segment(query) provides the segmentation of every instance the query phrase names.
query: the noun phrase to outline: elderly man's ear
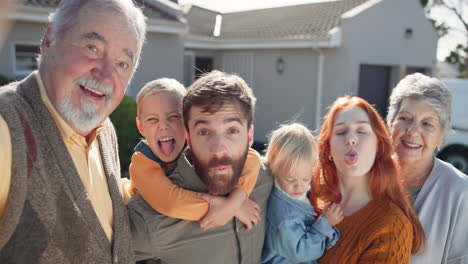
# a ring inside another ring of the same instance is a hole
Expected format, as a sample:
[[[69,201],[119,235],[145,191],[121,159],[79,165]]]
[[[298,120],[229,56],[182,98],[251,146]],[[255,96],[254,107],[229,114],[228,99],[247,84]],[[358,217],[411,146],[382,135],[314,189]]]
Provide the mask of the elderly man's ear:
[[[43,38],[41,42],[40,49],[41,47],[41,54],[44,54],[48,49],[51,45],[52,41],[51,34],[51,27],[50,24],[47,28]]]

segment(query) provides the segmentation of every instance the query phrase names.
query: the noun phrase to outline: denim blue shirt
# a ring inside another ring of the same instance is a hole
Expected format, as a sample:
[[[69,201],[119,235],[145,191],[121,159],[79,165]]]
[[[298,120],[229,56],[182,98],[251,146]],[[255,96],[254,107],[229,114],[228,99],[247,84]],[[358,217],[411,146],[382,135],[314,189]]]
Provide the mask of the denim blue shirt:
[[[340,235],[338,229],[330,226],[327,219],[323,216],[315,220],[316,213],[311,205],[290,197],[276,186],[274,186],[269,198],[268,204],[266,237],[264,247],[262,254],[262,263],[276,264],[289,263],[316,263],[316,260],[321,257],[325,250],[332,247],[338,240]]]
[[[152,151],[148,145],[147,144],[145,140],[142,140],[135,146],[134,151],[136,152],[140,152],[146,156],[148,158],[156,162],[165,170],[167,163],[158,158]],[[175,167],[165,172],[166,176],[169,176],[174,171]]]

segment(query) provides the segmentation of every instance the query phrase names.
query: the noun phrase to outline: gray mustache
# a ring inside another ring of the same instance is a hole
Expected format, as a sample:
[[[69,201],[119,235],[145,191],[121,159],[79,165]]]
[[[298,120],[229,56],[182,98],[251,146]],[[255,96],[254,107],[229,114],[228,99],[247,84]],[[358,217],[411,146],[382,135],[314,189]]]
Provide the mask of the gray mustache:
[[[82,86],[91,88],[98,91],[102,93],[106,96],[110,97],[113,95],[113,91],[112,87],[109,86],[101,83],[95,79],[93,78],[92,78],[81,77],[74,80],[74,84]]]

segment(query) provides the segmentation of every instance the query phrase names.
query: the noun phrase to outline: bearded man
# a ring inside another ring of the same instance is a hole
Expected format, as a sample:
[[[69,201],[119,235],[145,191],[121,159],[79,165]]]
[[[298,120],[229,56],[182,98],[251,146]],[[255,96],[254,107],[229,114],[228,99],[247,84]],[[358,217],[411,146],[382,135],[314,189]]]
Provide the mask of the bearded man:
[[[183,188],[198,192],[214,194],[208,199],[212,205],[217,199],[221,199],[232,191],[238,180],[245,163],[249,147],[253,140],[253,119],[256,100],[250,87],[238,76],[215,71],[202,77],[189,87],[183,101],[183,115],[187,133],[188,147],[180,157],[174,171],[169,177],[174,183]],[[272,177],[270,171],[262,164],[256,185],[250,196],[251,200],[257,203],[261,210],[261,219],[252,229],[247,230],[242,222],[235,218],[220,226],[205,231],[195,222],[171,218],[163,215],[154,210],[138,195],[131,199],[128,204],[134,248],[137,259],[157,258],[162,263],[226,263],[260,263],[265,230],[265,215],[268,197],[272,187]]]

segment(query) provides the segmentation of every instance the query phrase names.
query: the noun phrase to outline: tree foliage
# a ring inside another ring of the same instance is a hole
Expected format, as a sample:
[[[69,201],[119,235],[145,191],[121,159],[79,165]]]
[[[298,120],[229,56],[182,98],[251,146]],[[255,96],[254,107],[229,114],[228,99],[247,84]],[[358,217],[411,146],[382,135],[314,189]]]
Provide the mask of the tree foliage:
[[[463,46],[462,44],[458,44],[455,49],[451,51],[449,55],[446,57],[446,61],[453,64],[457,65],[458,70],[460,73],[459,77],[464,78],[468,78],[468,66],[467,62],[468,46]]]
[[[133,154],[135,145],[136,145],[141,137],[136,126],[135,118],[136,116],[136,103],[134,99],[130,97],[125,96],[120,104],[116,109],[110,116],[110,118],[115,128],[117,135],[119,147],[119,155],[121,166],[123,176],[127,174],[131,159],[131,155]]]
[[[451,51],[449,55],[445,59],[446,61],[457,66],[460,74],[459,77],[468,78],[468,21],[467,16],[463,16],[464,9],[468,9],[468,4],[467,0],[420,0],[420,2],[425,9],[426,14],[429,19],[435,26],[440,37],[445,35],[449,32],[454,31],[458,31],[466,36],[466,43],[461,43],[457,45],[455,49]],[[444,8],[452,13],[456,18],[464,27],[460,29],[448,26],[446,23],[431,18],[431,12],[434,7],[440,7]]]

